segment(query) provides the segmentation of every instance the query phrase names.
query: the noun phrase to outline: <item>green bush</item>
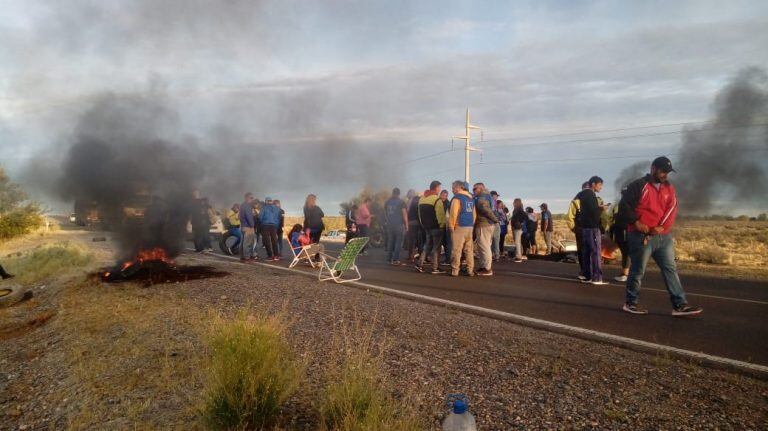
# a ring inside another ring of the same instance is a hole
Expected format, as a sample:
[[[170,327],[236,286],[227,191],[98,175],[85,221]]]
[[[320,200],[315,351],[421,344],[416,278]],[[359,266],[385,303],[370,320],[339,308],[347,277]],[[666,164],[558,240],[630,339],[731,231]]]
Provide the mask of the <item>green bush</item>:
[[[0,240],[6,240],[29,233],[42,225],[43,219],[37,206],[33,204],[28,205],[10,210],[9,212],[0,215]]]
[[[18,258],[10,259],[6,262],[8,271],[16,275],[19,282],[27,284],[50,278],[56,276],[71,273],[75,270],[85,267],[93,262],[93,255],[65,242],[36,249],[30,253]]]
[[[202,414],[205,424],[214,429],[258,429],[275,424],[280,408],[299,386],[304,373],[304,366],[296,360],[290,348],[281,340],[286,326],[280,316],[249,316],[241,312],[233,321],[217,320],[208,338],[210,357],[205,402]]]
[[[693,251],[692,255],[695,260],[703,263],[720,264],[726,264],[730,263],[730,254],[724,249],[722,247],[710,245]]]
[[[321,402],[320,411],[324,428],[336,431],[395,431],[418,430],[424,428],[409,403],[395,398],[390,384],[386,381],[381,369],[380,358],[371,354],[369,337],[361,337],[351,344],[347,341],[347,347],[341,350],[347,354],[339,368],[328,376],[329,383]]]

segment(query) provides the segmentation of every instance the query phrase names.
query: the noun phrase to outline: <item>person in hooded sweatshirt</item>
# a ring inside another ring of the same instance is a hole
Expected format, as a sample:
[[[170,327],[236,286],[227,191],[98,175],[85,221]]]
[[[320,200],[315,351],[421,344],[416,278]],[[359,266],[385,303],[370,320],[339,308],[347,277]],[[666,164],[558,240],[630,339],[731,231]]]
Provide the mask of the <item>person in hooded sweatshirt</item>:
[[[260,222],[261,222],[263,241],[267,252],[268,260],[276,261],[281,259],[278,249],[278,238],[277,231],[280,224],[280,209],[275,205],[273,200],[271,197],[267,197],[259,215]]]

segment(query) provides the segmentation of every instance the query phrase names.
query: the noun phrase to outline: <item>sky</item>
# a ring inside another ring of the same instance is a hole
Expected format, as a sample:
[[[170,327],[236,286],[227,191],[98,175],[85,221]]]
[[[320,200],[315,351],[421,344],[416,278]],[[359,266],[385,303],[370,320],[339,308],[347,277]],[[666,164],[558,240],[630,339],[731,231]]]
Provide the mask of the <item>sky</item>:
[[[744,66],[768,66],[768,1],[508,1],[469,2],[447,1],[243,1],[214,2],[199,0],[72,1],[0,0],[0,164],[19,182],[29,181],[29,161],[63,153],[81,115],[93,106],[94,97],[106,93],[132,95],[160,88],[178,113],[179,136],[196,138],[200,145],[215,146],[222,127],[245,143],[277,142],[289,152],[293,144],[342,135],[351,152],[365,152],[367,147],[388,148],[398,156],[386,185],[423,190],[433,178],[447,183],[463,177],[464,155],[452,136],[462,135],[466,108],[483,133],[473,133],[473,145],[471,181],[483,181],[508,201],[520,196],[528,206],[547,201],[555,212],[562,212],[585,179],[598,174],[607,181],[603,194],[609,202],[616,196],[612,180],[628,165],[664,154],[675,160],[685,122],[698,125],[712,117],[711,106],[717,92]],[[309,177],[304,185],[261,184],[257,190],[280,197],[294,214],[314,185]],[[347,176],[324,188],[319,201],[333,207],[361,185]],[[34,197],[57,209],[69,205],[30,184]]]

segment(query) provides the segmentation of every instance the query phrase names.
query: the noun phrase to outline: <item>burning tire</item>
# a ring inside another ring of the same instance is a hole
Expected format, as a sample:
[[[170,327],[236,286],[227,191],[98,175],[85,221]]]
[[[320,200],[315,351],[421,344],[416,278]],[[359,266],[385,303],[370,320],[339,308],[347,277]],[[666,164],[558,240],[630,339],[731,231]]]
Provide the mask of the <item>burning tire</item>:
[[[219,247],[223,253],[230,256],[238,254],[239,250],[235,245],[239,239],[228,231],[225,231],[221,236],[219,240]]]

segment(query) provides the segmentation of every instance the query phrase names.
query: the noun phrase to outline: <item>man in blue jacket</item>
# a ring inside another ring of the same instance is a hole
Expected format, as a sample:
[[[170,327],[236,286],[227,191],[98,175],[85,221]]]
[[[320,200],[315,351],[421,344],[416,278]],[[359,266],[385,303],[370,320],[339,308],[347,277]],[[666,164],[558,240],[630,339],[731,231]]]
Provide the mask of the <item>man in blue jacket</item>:
[[[259,217],[261,224],[263,242],[267,251],[268,260],[277,261],[281,259],[278,249],[278,242],[277,230],[280,223],[280,210],[274,203],[273,199],[270,197],[265,197],[265,203],[261,210]]]
[[[243,240],[241,242],[241,262],[256,260],[259,258],[254,250],[255,232],[256,220],[255,220],[253,204],[253,196],[250,192],[245,194],[244,202],[240,204],[239,217]]]

